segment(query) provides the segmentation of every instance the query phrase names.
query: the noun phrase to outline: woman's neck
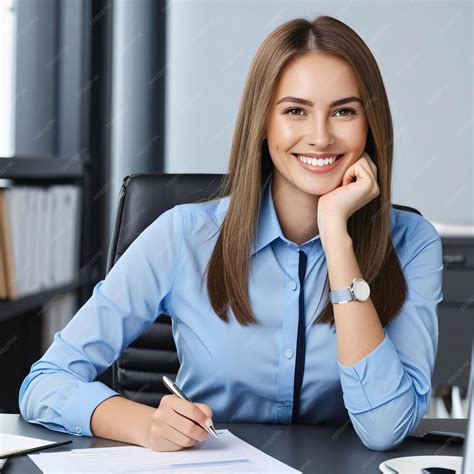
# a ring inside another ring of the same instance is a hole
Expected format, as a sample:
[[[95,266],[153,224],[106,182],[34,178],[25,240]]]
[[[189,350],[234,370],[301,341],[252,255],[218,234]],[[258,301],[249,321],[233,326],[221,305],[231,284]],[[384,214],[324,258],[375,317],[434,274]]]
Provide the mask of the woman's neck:
[[[299,245],[307,241],[319,233],[317,217],[318,196],[312,196],[304,192],[297,188],[289,182],[275,169],[272,178],[272,187],[271,191],[275,209],[282,231],[286,238],[294,242]]]

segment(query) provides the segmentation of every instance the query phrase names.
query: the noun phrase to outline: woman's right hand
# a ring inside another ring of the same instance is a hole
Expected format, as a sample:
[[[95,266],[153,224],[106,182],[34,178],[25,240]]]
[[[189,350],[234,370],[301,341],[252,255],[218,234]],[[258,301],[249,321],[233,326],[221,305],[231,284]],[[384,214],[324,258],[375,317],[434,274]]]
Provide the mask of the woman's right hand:
[[[212,411],[208,405],[200,403],[194,403],[181,399],[175,395],[171,394],[162,397],[158,408],[154,411],[149,428],[147,447],[155,451],[176,451],[191,447],[207,438],[209,434],[205,427],[211,423]]]

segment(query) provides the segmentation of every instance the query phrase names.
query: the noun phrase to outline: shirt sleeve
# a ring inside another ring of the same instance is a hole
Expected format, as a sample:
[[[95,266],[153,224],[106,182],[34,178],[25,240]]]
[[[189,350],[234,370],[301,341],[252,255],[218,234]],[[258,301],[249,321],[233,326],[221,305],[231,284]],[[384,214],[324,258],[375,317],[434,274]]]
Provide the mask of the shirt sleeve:
[[[92,295],[63,329],[55,334],[53,343],[42,357],[32,365],[31,370],[22,383],[19,393],[20,412],[26,421],[43,425],[54,430],[73,434],[91,436],[90,421],[94,409],[104,400],[118,394],[101,382],[93,380],[108,368],[132,342],[151,325],[159,314],[165,313],[174,281],[183,239],[183,218],[180,206],[176,206],[162,214],[135,239],[105,277],[95,285]]]
[[[407,244],[412,248],[407,261],[402,266],[407,284],[407,297],[399,314],[386,326],[384,339],[373,351],[351,366],[344,366],[338,363],[344,402],[355,430],[366,447],[370,449],[381,451],[392,449],[402,442],[408,433],[414,430],[426,412],[431,395],[431,380],[436,357],[438,342],[438,324],[437,305],[443,300],[442,287],[442,272],[443,268],[442,245],[439,234],[431,223],[423,218],[416,228]]]

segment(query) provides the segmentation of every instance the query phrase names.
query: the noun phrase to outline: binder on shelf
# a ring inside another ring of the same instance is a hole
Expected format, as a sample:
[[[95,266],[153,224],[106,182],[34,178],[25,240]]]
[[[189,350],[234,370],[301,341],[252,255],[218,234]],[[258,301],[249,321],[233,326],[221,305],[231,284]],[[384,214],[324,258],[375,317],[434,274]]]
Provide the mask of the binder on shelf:
[[[0,298],[5,298],[7,297],[7,293],[5,277],[5,273],[6,273],[4,265],[3,250],[4,247],[2,243],[3,239],[3,234],[1,230],[0,231]],[[2,220],[3,220],[0,216],[0,227],[2,224]]]
[[[3,190],[5,202],[5,212],[10,222],[10,227],[11,237],[10,242],[12,253],[14,272],[14,285],[16,293],[19,297],[21,295],[25,286],[24,281],[26,272],[22,271],[25,259],[25,255],[21,252],[22,244],[22,240],[26,238],[19,225],[19,220],[23,218],[20,214],[20,203],[22,202],[22,198],[20,190],[15,188],[12,188]],[[5,297],[9,296],[7,290]],[[4,248],[4,244],[2,244],[2,248]]]
[[[5,196],[7,190],[3,189],[0,192],[0,215],[1,219],[0,226],[0,240],[2,244],[2,259],[4,288],[6,288],[6,296],[14,298],[16,296],[15,273],[11,243],[11,234],[10,217],[7,211],[7,202]]]
[[[27,219],[28,203],[29,196],[28,191],[28,187],[14,187],[9,190],[7,197],[12,197],[11,204],[9,208],[12,225],[12,244],[14,251],[15,271],[15,283],[18,296],[24,296],[27,292],[28,264],[28,256],[25,251],[28,236],[27,231],[22,223]]]
[[[29,197],[28,202],[28,211],[27,209],[29,230],[27,237],[27,252],[28,260],[27,273],[28,277],[27,294],[37,293],[39,291],[39,287],[37,279],[38,267],[38,254],[39,250],[38,245],[38,239],[41,232],[41,223],[39,219],[39,210],[38,206],[39,188],[35,186],[31,186],[28,190]]]
[[[65,205],[69,222],[67,233],[67,238],[65,242],[66,248],[65,253],[66,257],[65,274],[66,281],[72,281],[79,266],[79,254],[80,244],[79,227],[81,215],[80,210],[80,199],[81,195],[80,190],[77,186],[68,186],[65,190]]]
[[[44,197],[47,191],[42,188],[37,188],[35,191],[36,230],[38,231],[34,240],[34,277],[33,279],[34,283],[32,291],[36,293],[45,289],[42,282],[43,258],[46,244],[45,239],[45,233],[46,231],[44,223]]]
[[[78,266],[79,246],[80,241],[79,236],[80,209],[79,204],[80,190],[77,186],[69,185],[64,186],[55,186],[53,192],[53,216],[54,223],[51,229],[54,229],[53,242],[51,247],[53,255],[53,267],[52,278],[55,285],[63,284],[69,282],[74,278],[75,270]],[[60,261],[57,257],[58,254],[64,256]]]
[[[44,210],[43,214],[44,218],[44,249],[42,257],[41,276],[42,288],[46,289],[51,286],[50,267],[50,262],[52,258],[52,247],[50,243],[52,238],[52,225],[53,221],[52,204],[52,192],[45,192],[43,202]]]

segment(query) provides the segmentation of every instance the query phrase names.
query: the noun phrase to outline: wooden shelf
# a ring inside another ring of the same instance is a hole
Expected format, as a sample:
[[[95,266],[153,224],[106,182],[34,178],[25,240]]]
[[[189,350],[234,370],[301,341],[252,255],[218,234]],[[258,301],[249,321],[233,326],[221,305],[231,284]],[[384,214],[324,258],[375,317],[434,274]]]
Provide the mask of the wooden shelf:
[[[41,292],[29,295],[13,300],[0,300],[0,323],[8,319],[23,313],[37,309],[38,309],[38,315],[41,315],[41,309],[43,306],[51,304],[60,296],[79,289],[87,285],[89,282],[87,275],[82,275],[69,284],[68,284],[50,288]]]
[[[9,179],[37,181],[46,180],[50,181],[55,180],[75,179],[82,178],[84,172],[84,168],[88,160],[87,156],[82,155],[69,158],[45,157],[23,157],[19,156],[9,157],[0,157],[0,178]]]

